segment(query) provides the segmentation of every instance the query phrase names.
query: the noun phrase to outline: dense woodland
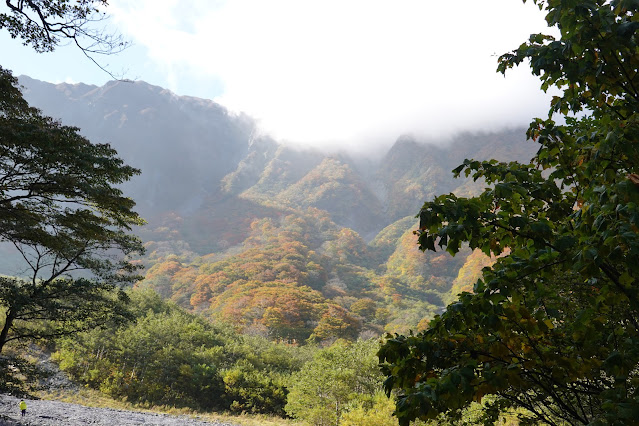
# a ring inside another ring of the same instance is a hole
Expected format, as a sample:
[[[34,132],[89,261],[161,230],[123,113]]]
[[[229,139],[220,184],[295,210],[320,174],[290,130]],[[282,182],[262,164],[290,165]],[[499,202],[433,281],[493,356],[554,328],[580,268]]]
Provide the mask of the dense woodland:
[[[0,248],[3,254],[0,282],[0,391],[16,393],[35,392],[41,370],[22,355],[28,350],[46,351],[75,381],[111,397],[147,407],[186,407],[198,410],[270,414],[318,425],[502,424],[517,415],[519,424],[636,424],[639,417],[638,332],[639,175],[637,142],[639,67],[637,3],[632,1],[535,1],[559,36],[536,35],[498,60],[500,73],[525,63],[542,79],[542,90],[557,89],[546,119],[534,119],[528,130],[460,134],[444,142],[401,136],[386,153],[368,156],[293,149],[258,133],[251,117],[233,115],[211,101],[179,96],[141,82],[112,82],[102,87],[46,83],[15,76],[0,66]],[[55,50],[60,37],[74,40],[88,33],[58,31],[54,20],[73,17],[78,29],[104,0],[56,8],[56,1],[8,3],[13,14],[0,13],[0,27],[39,51]],[[21,8],[46,11],[33,21]],[[92,34],[107,45],[114,38]]]

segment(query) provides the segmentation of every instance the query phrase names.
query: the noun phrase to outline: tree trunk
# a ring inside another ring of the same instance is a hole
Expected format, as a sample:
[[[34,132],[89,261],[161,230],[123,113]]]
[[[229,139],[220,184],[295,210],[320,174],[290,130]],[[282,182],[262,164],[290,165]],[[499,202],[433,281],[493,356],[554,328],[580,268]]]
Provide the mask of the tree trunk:
[[[7,313],[5,318],[5,322],[1,332],[0,333],[0,355],[7,340],[8,334],[9,331],[15,318],[15,313],[11,308]]]

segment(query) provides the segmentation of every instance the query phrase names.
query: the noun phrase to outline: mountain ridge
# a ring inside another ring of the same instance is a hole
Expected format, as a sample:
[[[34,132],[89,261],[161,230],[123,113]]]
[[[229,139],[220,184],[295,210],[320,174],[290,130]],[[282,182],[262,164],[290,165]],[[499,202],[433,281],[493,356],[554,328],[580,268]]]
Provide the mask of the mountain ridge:
[[[147,246],[148,254],[136,261],[145,267],[145,279],[137,285],[149,287],[186,308],[210,317],[234,322],[239,329],[294,342],[354,337],[421,326],[451,299],[451,291],[471,288],[478,269],[492,262],[466,251],[453,258],[444,253],[421,253],[412,232],[422,203],[441,193],[453,192],[461,196],[477,194],[485,184],[466,178],[454,179],[450,171],[466,158],[528,161],[536,150],[535,144],[526,142],[524,129],[508,129],[498,132],[463,133],[452,137],[447,145],[426,142],[412,136],[400,136],[378,160],[344,152],[328,153],[315,149],[290,147],[258,133],[256,121],[245,115],[234,115],[213,101],[175,95],[168,90],[142,82],[111,82],[101,87],[79,84],[50,84],[20,76],[26,99],[45,113],[76,127],[93,142],[110,142],[126,163],[141,169],[143,173],[122,187],[136,202],[149,224],[137,231]]]

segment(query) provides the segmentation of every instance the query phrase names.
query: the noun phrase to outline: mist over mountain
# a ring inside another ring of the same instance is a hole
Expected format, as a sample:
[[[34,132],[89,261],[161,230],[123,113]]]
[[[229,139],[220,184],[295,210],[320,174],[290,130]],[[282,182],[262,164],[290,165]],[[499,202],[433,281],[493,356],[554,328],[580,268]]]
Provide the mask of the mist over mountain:
[[[208,198],[225,194],[274,205],[306,208],[311,206],[330,211],[337,223],[365,233],[375,233],[390,222],[416,213],[423,202],[437,194],[454,191],[468,183],[452,180],[450,171],[466,158],[510,160],[530,158],[535,150],[533,144],[524,143],[524,129],[511,129],[496,133],[460,134],[447,143],[424,143],[410,136],[400,136],[381,159],[371,160],[342,153],[330,155],[311,149],[303,150],[282,145],[267,136],[256,136],[256,123],[248,116],[231,114],[223,107],[210,100],[176,95],[165,89],[142,82],[113,81],[101,87],[82,84],[52,84],[20,76],[25,98],[34,106],[65,124],[79,127],[82,133],[93,142],[109,142],[127,163],[142,170],[142,174],[124,187],[144,214],[152,216],[167,211],[193,212]]]
[[[337,336],[329,325],[340,319],[344,328],[360,333],[398,330],[414,325],[443,307],[451,292],[469,288],[479,269],[491,261],[464,253],[452,258],[446,254],[419,252],[413,231],[421,204],[439,194],[453,192],[463,197],[483,190],[483,183],[452,176],[451,171],[466,158],[528,161],[538,149],[534,143],[525,141],[525,129],[459,134],[445,144],[404,135],[388,143],[388,151],[377,159],[343,152],[329,153],[289,146],[257,133],[255,121],[249,116],[232,114],[213,101],[177,95],[165,89],[142,82],[111,82],[101,87],[79,84],[52,84],[21,76],[24,95],[31,105],[66,124],[76,126],[93,142],[109,142],[126,162],[143,172],[122,187],[149,223],[139,231],[149,251],[140,261],[145,267],[146,279],[141,283],[188,308],[211,316],[230,320],[246,329],[287,340],[300,340],[315,336]]]
[[[178,97],[167,90],[141,82],[111,82],[101,87],[78,84],[51,84],[21,76],[19,80],[24,87],[24,95],[28,102],[65,124],[79,127],[82,134],[93,142],[109,142],[127,163],[142,170],[142,174],[126,185],[125,189],[137,202],[141,211],[145,214],[174,209],[185,211],[194,209],[206,195],[216,190],[222,177],[234,170],[238,162],[246,156],[254,124],[249,117],[231,115],[222,107],[211,101],[189,97]]]

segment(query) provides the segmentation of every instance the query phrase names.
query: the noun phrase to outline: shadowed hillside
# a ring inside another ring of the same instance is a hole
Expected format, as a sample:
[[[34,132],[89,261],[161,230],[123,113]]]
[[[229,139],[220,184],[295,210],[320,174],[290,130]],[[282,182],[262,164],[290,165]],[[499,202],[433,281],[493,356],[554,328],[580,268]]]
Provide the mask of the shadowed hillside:
[[[80,127],[82,134],[94,141],[109,142],[128,163],[142,170],[142,174],[126,184],[125,189],[137,202],[140,210],[147,217],[166,210],[193,211],[207,195],[217,190],[220,179],[233,170],[247,153],[249,139],[254,129],[254,122],[247,117],[230,115],[223,107],[211,101],[189,97],[179,97],[167,90],[141,82],[111,82],[101,87],[78,84],[65,84],[53,85],[21,76],[20,83],[25,86],[24,95],[27,100],[46,114],[59,119],[65,124]]]

